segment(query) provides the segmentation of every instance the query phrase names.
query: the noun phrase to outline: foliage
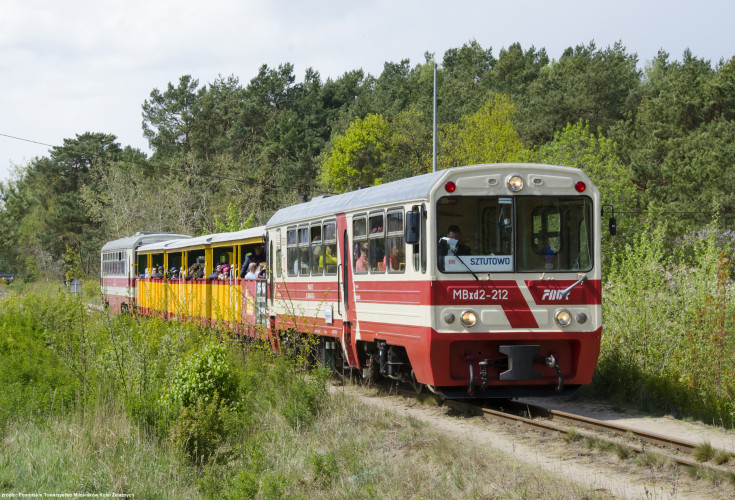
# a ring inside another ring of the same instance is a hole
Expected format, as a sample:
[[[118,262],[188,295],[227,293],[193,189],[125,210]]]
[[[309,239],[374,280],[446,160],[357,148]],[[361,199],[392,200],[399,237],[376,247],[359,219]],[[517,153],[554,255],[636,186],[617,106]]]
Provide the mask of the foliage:
[[[63,258],[65,262],[66,271],[65,276],[67,284],[71,282],[74,278],[78,279],[83,277],[83,272],[81,264],[81,257],[76,249],[68,245],[67,246]]]
[[[445,127],[441,135],[443,147],[443,151],[440,161],[442,168],[485,163],[521,161],[528,157],[528,152],[524,147],[512,123],[515,108],[508,98],[501,94],[493,94],[478,111],[470,115],[463,116],[458,124]]]
[[[633,181],[642,192],[645,204],[651,207],[657,217],[666,216],[672,234],[678,235],[705,224],[718,209],[727,208],[721,215],[732,216],[732,170],[735,159],[733,145],[735,101],[724,89],[734,87],[735,57],[714,70],[709,62],[695,57],[687,49],[683,56],[683,61],[669,61],[669,55],[662,50],[646,69],[646,78],[636,98],[637,103],[635,115],[618,132],[623,160],[631,165]]]
[[[586,120],[594,130],[600,129],[604,132],[619,120],[625,119],[628,109],[630,95],[636,91],[641,83],[637,65],[637,56],[629,54],[620,42],[601,50],[591,43],[567,48],[559,59],[544,67],[537,77],[529,84],[525,93],[518,98],[519,106],[518,130],[525,141],[535,144],[544,143],[552,139],[554,133],[562,129],[569,123],[575,123],[582,119]]]
[[[251,214],[244,222],[240,222],[241,219],[236,206],[234,203],[228,203],[226,218],[224,222],[219,220],[219,219],[215,214],[214,221],[215,231],[220,232],[234,232],[252,227],[254,222],[254,214]]]
[[[657,229],[651,234],[637,236],[620,254],[609,273],[609,278],[603,290],[603,312],[604,322],[601,356],[594,382],[596,392],[682,415],[694,416],[720,425],[735,426],[735,375],[727,368],[735,363],[735,288],[731,279],[732,262],[717,241],[718,231],[710,231],[705,237],[682,243],[674,258],[668,253],[663,239],[664,229]]]
[[[227,361],[227,346],[219,343],[210,343],[187,359],[174,375],[170,385],[164,397],[165,402],[176,404],[186,407],[190,406],[201,400],[206,403],[216,399],[227,405],[236,401],[237,384],[231,368]]]
[[[371,114],[363,119],[357,118],[350,125],[344,135],[339,135],[334,138],[331,150],[324,159],[322,165],[322,182],[327,189],[337,192],[344,192],[374,185],[380,184],[386,169],[386,157],[390,149],[390,130],[388,122],[382,115]]]
[[[212,397],[200,396],[191,404],[183,408],[171,432],[171,439],[174,449],[191,460],[194,464],[202,466],[214,459],[219,460],[226,458],[226,454],[217,454],[220,447],[226,442],[226,423],[231,412],[227,403],[220,399],[219,395],[216,391]]]
[[[76,396],[85,388],[85,380],[75,365],[68,364],[63,354],[66,350],[57,339],[73,337],[72,326],[79,321],[75,300],[60,295],[50,296],[34,296],[22,299],[15,294],[0,303],[0,379],[3,389],[0,393],[0,428],[12,418],[27,419],[44,418],[80,403]],[[55,330],[60,333],[52,335]]]

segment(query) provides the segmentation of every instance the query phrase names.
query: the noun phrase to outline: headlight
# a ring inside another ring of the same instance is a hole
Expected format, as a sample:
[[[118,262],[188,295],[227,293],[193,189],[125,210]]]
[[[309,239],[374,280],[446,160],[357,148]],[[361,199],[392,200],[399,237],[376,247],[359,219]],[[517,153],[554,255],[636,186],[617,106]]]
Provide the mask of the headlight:
[[[455,320],[455,316],[453,313],[449,312],[444,315],[444,321],[449,324],[453,323]]]
[[[555,319],[558,325],[565,327],[569,325],[572,321],[572,317],[568,310],[560,310],[556,312]]]
[[[512,175],[508,180],[508,187],[511,191],[516,192],[520,191],[524,187],[524,182],[521,177],[517,175]]]
[[[472,311],[467,310],[463,312],[461,316],[461,320],[462,324],[466,327],[471,327],[475,325],[477,321],[477,315]]]

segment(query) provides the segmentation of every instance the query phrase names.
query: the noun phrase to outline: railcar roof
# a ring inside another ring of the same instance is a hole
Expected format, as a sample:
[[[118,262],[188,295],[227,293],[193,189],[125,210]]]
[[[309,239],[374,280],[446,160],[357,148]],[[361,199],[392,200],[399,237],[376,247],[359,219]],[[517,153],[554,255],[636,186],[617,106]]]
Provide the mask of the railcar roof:
[[[315,198],[308,202],[299,204],[284,208],[276,212],[267,223],[267,227],[280,225],[302,220],[332,216],[340,212],[358,210],[369,207],[387,204],[394,204],[412,200],[428,199],[431,189],[439,179],[448,174],[448,169],[362,189],[338,195]]]
[[[265,226],[259,226],[235,232],[219,233],[210,235],[211,243],[216,243],[232,241],[245,240],[253,238],[264,237],[265,235]]]
[[[468,174],[485,172],[489,174],[514,170],[519,172],[536,170],[551,171],[549,170],[583,173],[579,169],[553,165],[526,163],[498,163],[465,166],[442,170],[338,195],[315,198],[311,201],[284,208],[276,212],[267,223],[267,227],[293,223],[304,220],[315,219],[331,216],[341,212],[354,211],[380,206],[429,199],[431,191],[443,178],[458,174]]]
[[[232,232],[217,233],[191,238],[177,239],[149,244],[142,246],[137,250],[140,252],[170,251],[176,249],[188,248],[230,241],[237,241],[264,236],[265,230],[265,226],[260,226],[240,231]]]
[[[125,237],[108,242],[101,248],[101,251],[120,249],[134,248],[139,245],[144,245],[177,239],[190,238],[190,236],[181,234],[173,233],[139,232],[134,235]]]

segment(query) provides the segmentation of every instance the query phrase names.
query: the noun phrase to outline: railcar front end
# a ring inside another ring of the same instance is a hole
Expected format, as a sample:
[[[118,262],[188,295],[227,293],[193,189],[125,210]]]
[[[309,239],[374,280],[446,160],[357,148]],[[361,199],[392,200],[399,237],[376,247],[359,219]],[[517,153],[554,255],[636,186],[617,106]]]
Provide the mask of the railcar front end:
[[[411,358],[424,361],[415,365],[416,377],[450,397],[508,397],[562,393],[591,381],[599,353],[601,328],[600,249],[600,203],[598,190],[581,170],[547,165],[498,165],[482,169],[455,169],[439,180],[430,194],[428,223],[430,263],[430,290],[431,328],[425,343],[426,353],[408,353]]]

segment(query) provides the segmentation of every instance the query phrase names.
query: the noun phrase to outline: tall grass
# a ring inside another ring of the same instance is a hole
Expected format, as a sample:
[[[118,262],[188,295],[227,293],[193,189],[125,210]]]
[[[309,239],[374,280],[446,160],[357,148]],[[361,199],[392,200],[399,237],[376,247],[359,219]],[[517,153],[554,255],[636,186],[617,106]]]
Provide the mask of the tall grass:
[[[722,245],[715,230],[711,230],[674,247],[674,251],[664,242],[662,230],[639,236],[615,259],[603,288],[603,332],[600,361],[593,383],[595,391],[627,402],[634,401],[641,406],[698,418],[710,423],[735,427],[735,290],[732,279],[733,263],[730,257],[731,248]]]

